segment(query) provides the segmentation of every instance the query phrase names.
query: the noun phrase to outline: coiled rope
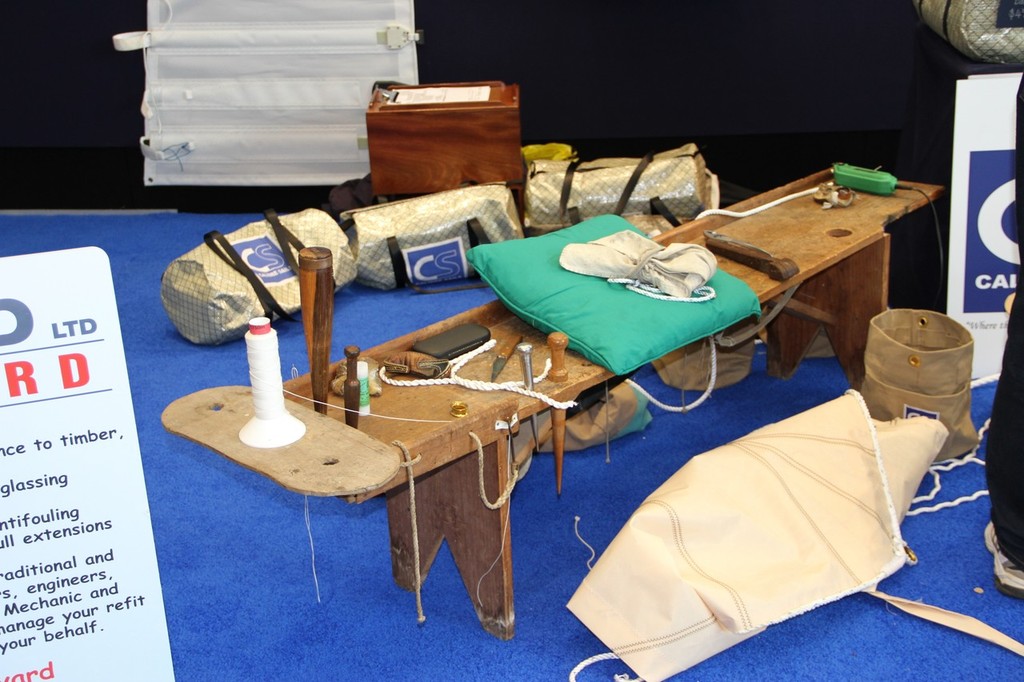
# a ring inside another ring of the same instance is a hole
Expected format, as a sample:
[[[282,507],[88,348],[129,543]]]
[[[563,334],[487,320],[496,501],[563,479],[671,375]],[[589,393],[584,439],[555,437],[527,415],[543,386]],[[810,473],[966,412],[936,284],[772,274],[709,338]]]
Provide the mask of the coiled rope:
[[[493,348],[496,344],[496,340],[492,339],[480,347],[453,360],[449,376],[443,378],[404,380],[395,379],[387,375],[385,368],[381,367],[378,373],[381,381],[390,385],[406,387],[440,385],[457,385],[471,390],[484,391],[507,391],[537,399],[556,409],[567,409],[576,405],[576,401],[557,401],[543,393],[525,388],[522,382],[511,381],[500,383],[468,379],[458,376],[457,372],[467,363],[475,357]],[[547,358],[543,373],[534,379],[535,384],[546,379],[551,367],[551,360]]]

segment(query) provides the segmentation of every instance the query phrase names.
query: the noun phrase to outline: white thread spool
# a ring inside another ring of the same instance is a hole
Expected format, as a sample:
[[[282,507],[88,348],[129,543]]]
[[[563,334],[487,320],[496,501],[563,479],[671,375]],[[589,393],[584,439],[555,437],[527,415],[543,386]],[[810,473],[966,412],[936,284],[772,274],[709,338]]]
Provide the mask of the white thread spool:
[[[253,399],[254,415],[239,433],[240,440],[249,447],[264,448],[281,447],[295,442],[304,435],[306,428],[305,424],[286,410],[284,402],[283,385],[277,336],[268,318],[258,317],[250,320],[249,330],[245,335]]]

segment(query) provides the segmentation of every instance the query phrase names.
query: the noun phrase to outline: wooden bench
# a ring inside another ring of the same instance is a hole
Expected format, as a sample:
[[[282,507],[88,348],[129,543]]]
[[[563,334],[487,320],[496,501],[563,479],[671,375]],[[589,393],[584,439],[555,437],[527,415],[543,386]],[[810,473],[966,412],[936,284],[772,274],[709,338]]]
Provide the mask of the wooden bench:
[[[386,495],[394,579],[402,587],[414,590],[429,568],[446,538],[484,629],[504,640],[515,635],[509,503],[492,510],[481,501],[481,465],[484,497],[493,502],[505,490],[512,473],[506,432],[495,425],[524,419],[549,407],[538,399],[507,392],[480,392],[449,386],[389,387],[371,403],[376,416],[361,416],[357,430],[345,425],[341,408],[319,414],[297,400],[288,403],[288,410],[307,423],[307,435],[297,443],[268,452],[243,446],[235,435],[252,414],[249,387],[218,387],[186,396],[168,406],[162,417],[165,427],[301,494],[341,497],[354,503]],[[712,215],[658,236],[658,242],[702,241],[705,229],[719,231],[796,261],[800,273],[782,282],[746,266],[721,259],[718,266],[748,282],[768,311],[794,286],[798,286],[785,308],[767,327],[769,373],[786,378],[794,372],[820,328],[825,329],[852,387],[859,387],[864,377],[863,355],[869,319],[886,308],[888,284],[888,237],[883,228],[941,194],[941,187],[921,185],[921,193],[901,190],[889,197],[860,195],[851,207],[825,210],[809,198],[787,202],[757,215],[740,219]],[[500,302],[492,302],[363,352],[376,360],[407,349],[418,339],[468,321],[488,326],[494,339],[520,335],[534,346],[534,366],[539,369],[550,355],[547,337],[510,313]],[[567,351],[565,382],[542,381],[536,389],[563,402],[610,378],[609,371]],[[825,171],[730,207],[743,212],[830,179]],[[489,380],[492,354],[486,353],[467,364],[459,374],[469,379]],[[308,398],[313,396],[309,374],[286,383],[287,390]],[[467,403],[468,415],[454,418],[451,408],[456,401]],[[410,514],[413,488],[418,516],[415,529]],[[403,467],[403,446],[416,461],[411,467]],[[394,421],[382,416],[415,418],[421,421]],[[343,408],[341,399],[331,395],[329,404]],[[561,453],[556,452],[556,475],[560,476]]]

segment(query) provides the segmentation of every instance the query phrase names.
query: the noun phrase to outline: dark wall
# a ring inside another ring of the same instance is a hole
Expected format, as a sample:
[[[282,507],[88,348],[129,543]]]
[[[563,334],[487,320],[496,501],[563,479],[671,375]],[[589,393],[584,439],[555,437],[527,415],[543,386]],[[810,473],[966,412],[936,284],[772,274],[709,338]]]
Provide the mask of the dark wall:
[[[470,0],[441,0],[417,5],[417,25],[426,32],[426,43],[419,53],[422,81],[497,79],[522,85],[523,135],[528,138],[586,138],[657,137],[895,129],[900,127],[911,68],[913,29],[917,21],[911,2],[884,0],[768,3],[758,0],[675,2],[636,0],[631,2],[523,0],[515,3],[483,3]]]
[[[4,2],[0,28],[0,58],[4,97],[0,99],[0,148],[35,147],[63,148],[136,146],[143,129],[140,107],[144,85],[144,72],[140,53],[118,53],[113,49],[112,35],[146,28],[146,0],[104,0],[100,2],[68,2],[64,0],[35,0],[31,2]]]
[[[586,159],[613,153],[635,155],[689,140],[702,145],[710,167],[724,178],[762,190],[840,160],[871,166],[891,164],[905,111],[912,66],[912,36],[917,21],[911,2],[886,0],[768,3],[746,0],[673,3],[650,0],[614,4],[600,0],[522,1],[514,3],[484,3],[465,0],[428,0],[416,6],[417,25],[427,36],[419,51],[421,82],[500,80],[521,85],[524,142],[576,142]],[[32,3],[6,3],[0,29],[0,57],[5,95],[0,106],[0,153],[4,154],[1,207],[109,207],[156,205],[233,210],[237,204],[262,207],[269,190],[143,188],[137,141],[144,128],[139,110],[144,78],[140,53],[116,53],[111,43],[113,34],[145,28],[145,0],[106,0],[96,3],[38,0]],[[321,188],[286,190],[300,205],[322,196]]]

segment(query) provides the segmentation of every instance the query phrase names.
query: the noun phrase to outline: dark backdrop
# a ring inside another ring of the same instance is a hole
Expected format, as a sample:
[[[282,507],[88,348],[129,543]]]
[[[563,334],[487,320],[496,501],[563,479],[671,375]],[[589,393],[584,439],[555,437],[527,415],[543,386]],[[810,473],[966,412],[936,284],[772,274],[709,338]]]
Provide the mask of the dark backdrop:
[[[752,1],[671,3],[639,0],[629,3],[583,0],[483,3],[466,0],[430,0],[416,4],[417,26],[427,38],[419,49],[420,79],[423,83],[496,79],[521,85],[524,142],[574,142],[585,159],[614,154],[635,155],[689,141],[701,144],[709,164],[724,180],[757,190],[770,188],[840,160],[871,166],[892,166],[904,120],[913,59],[913,31],[917,22],[912,3],[887,0],[769,3]],[[326,188],[144,188],[137,141],[144,127],[139,112],[144,77],[140,53],[117,53],[112,46],[113,34],[145,28],[145,0],[106,0],[96,3],[38,0],[32,3],[5,3],[0,38],[4,96],[0,105],[0,153],[4,154],[1,208],[169,207],[205,211],[255,210],[271,204],[286,210],[324,202]]]

